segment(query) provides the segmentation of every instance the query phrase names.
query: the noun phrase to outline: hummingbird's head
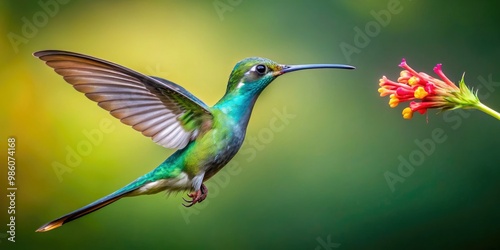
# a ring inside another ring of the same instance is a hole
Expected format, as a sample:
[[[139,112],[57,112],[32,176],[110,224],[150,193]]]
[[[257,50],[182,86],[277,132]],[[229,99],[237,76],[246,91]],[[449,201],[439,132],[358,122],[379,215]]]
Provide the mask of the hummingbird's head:
[[[239,90],[249,91],[259,93],[276,78],[281,75],[287,73],[299,70],[321,68],[330,68],[353,69],[355,68],[353,66],[337,64],[319,64],[297,65],[287,65],[279,64],[269,59],[257,57],[250,57],[242,60],[236,64],[229,78],[226,94],[227,93]]]
[[[236,90],[245,89],[246,91],[253,90],[257,91],[258,90],[262,91],[265,87],[269,84],[278,76],[275,72],[279,72],[283,66],[271,60],[264,58],[254,57],[250,57],[252,58],[247,58],[240,61],[236,64],[230,76],[227,88],[227,92],[231,92]]]

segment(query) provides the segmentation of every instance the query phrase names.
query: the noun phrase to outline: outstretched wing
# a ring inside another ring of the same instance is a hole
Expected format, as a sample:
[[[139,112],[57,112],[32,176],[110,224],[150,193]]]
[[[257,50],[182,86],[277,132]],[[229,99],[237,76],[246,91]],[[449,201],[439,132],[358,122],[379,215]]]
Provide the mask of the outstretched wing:
[[[97,102],[99,106],[109,111],[115,117],[125,124],[129,125],[158,144],[168,148],[180,149],[184,147],[206,129],[211,127],[213,117],[207,105],[183,88],[172,82],[159,78],[147,76],[119,65],[104,60],[81,54],[63,51],[47,50],[34,53],[34,55],[44,61],[77,90],[83,93],[90,99]]]

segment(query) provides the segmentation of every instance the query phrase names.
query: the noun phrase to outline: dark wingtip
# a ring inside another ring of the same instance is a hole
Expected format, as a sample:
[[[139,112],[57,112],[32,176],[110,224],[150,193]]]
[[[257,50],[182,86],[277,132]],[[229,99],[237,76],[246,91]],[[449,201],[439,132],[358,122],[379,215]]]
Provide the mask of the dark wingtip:
[[[48,55],[57,55],[55,54],[62,55],[70,55],[77,56],[88,57],[88,56],[81,54],[73,52],[66,51],[60,50],[41,50],[33,53],[33,57],[34,56],[38,58]]]
[[[39,58],[43,56],[48,52],[51,50],[39,50],[41,51],[37,51],[33,53],[33,57],[34,56],[38,58]]]

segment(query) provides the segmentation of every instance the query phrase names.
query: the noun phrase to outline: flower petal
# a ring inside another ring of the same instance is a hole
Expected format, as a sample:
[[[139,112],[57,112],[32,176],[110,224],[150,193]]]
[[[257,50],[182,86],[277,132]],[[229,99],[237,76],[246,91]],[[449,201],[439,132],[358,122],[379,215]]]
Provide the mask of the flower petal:
[[[437,64],[434,68],[433,70],[446,84],[454,89],[457,89],[458,91],[458,88],[454,83],[449,80],[443,72],[442,69],[442,64]]]

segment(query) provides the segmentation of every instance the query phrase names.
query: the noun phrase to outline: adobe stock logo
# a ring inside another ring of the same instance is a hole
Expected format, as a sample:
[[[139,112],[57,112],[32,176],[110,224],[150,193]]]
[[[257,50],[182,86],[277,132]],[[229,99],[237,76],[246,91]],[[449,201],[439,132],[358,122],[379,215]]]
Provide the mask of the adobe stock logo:
[[[60,183],[61,181],[62,183],[64,175],[70,173],[81,164],[85,157],[89,156],[93,152],[94,148],[102,144],[103,141],[106,134],[108,134],[114,131],[115,127],[110,119],[103,118],[99,123],[98,128],[94,128],[89,130],[86,129],[82,130],[83,138],[77,144],[73,146],[67,145],[65,149],[67,153],[66,152],[65,160],[63,163],[56,161],[52,161],[52,168]]]
[[[323,238],[319,237],[316,238],[318,245],[315,249],[316,250],[323,250],[321,249],[328,250],[338,248],[342,245],[339,243],[332,242],[331,238],[331,234],[326,237],[326,242]]]
[[[437,144],[441,144],[445,142],[448,138],[445,132],[442,128],[435,128],[431,133],[430,138],[426,138],[422,140],[417,139],[413,140],[417,148],[411,151],[407,158],[403,157],[403,155],[399,155],[398,159],[400,163],[397,169],[398,170],[398,174],[388,171],[384,172],[384,177],[391,191],[391,192],[395,192],[395,186],[397,183],[401,183],[405,182],[405,178],[407,178],[412,175],[415,170],[415,166],[421,166],[425,162],[426,158],[430,156],[435,152]],[[458,115],[467,114],[463,110],[457,110]],[[452,113],[448,113],[448,114],[456,115]]]
[[[220,21],[224,21],[224,13],[227,12],[231,12],[239,5],[244,1],[242,0],[214,0],[212,3],[214,7],[214,8],[217,13],[219,17]]]
[[[54,17],[59,13],[61,5],[65,5],[71,0],[41,0],[37,3],[42,9],[36,12],[29,18],[25,16],[21,17],[22,24],[21,28],[20,33],[8,32],[7,37],[15,53],[19,53],[19,47],[23,44],[27,44],[29,40],[35,37],[38,33],[40,29],[46,26],[49,22],[50,18]]]
[[[344,42],[340,43],[340,49],[349,64],[352,60],[353,54],[360,54],[364,48],[368,46],[372,40],[374,38],[380,34],[382,29],[388,26],[391,21],[393,16],[399,14],[403,11],[403,7],[400,0],[389,0],[386,9],[378,10],[380,11],[371,10],[370,13],[374,20],[368,21],[364,26],[364,30],[357,26],[354,27],[354,35],[352,44]]]

